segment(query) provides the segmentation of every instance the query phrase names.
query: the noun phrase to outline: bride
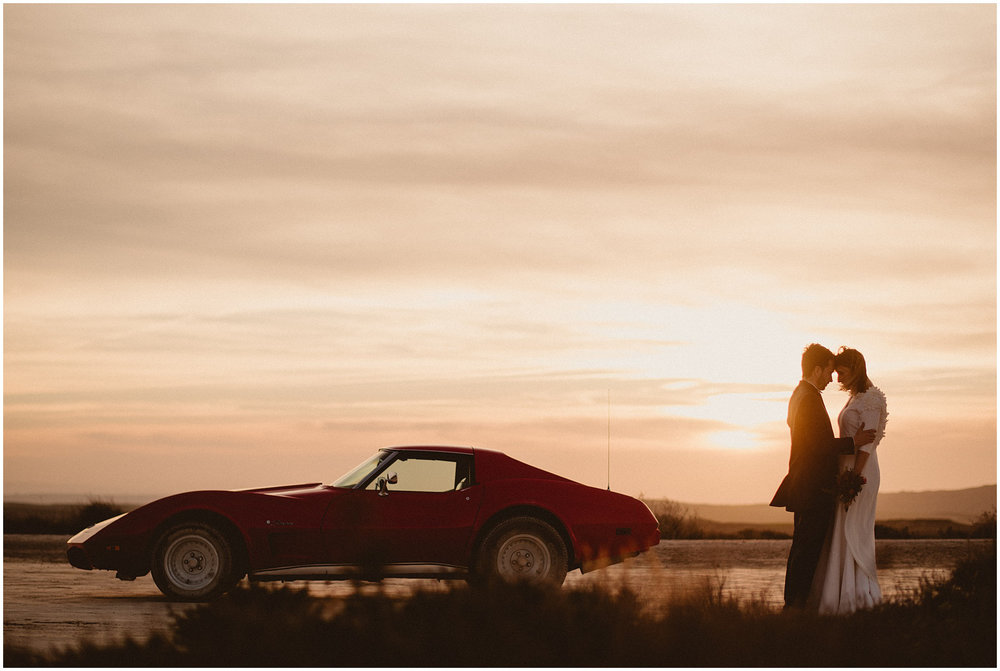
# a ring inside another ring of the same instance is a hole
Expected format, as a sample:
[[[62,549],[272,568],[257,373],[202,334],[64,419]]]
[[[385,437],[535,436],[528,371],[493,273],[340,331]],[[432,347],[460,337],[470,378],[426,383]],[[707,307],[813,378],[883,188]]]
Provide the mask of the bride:
[[[875,440],[856,449],[856,455],[840,456],[839,472],[852,469],[867,480],[855,500],[847,505],[838,499],[834,523],[826,539],[812,587],[812,602],[818,604],[819,612],[825,614],[844,614],[876,605],[881,601],[881,592],[876,574],[874,526],[877,495],[880,477],[876,448],[884,435],[888,415],[885,395],[868,379],[864,357],[856,350],[842,347],[835,358],[835,367],[842,390],[849,392],[849,400],[838,416],[839,436],[853,436],[861,424],[877,428]]]

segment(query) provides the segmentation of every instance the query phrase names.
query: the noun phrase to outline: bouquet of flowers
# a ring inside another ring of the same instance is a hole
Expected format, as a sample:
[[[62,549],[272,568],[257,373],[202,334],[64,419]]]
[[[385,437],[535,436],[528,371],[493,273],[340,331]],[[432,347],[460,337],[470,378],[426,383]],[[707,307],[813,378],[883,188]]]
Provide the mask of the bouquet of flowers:
[[[853,470],[845,470],[838,475],[835,492],[838,500],[843,503],[845,512],[847,511],[850,505],[856,498],[867,481],[861,474]]]

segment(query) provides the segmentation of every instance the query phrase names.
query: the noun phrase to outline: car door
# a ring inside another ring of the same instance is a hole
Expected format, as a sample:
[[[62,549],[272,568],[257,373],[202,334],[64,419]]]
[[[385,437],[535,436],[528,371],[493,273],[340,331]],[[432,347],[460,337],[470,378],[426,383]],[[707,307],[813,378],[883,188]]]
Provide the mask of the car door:
[[[363,489],[354,490],[344,501],[339,513],[331,516],[326,532],[330,545],[330,556],[339,563],[354,563],[371,566],[389,564],[437,564],[466,566],[470,542],[481,498],[481,486],[473,482],[473,457],[465,454],[402,451]]]

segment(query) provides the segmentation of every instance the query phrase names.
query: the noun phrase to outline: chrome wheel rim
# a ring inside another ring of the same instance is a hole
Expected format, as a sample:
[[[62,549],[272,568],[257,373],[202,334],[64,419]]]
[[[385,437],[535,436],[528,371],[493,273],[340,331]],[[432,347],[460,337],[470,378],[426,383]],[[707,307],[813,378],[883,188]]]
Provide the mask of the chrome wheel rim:
[[[547,544],[536,536],[529,534],[518,534],[508,539],[501,545],[497,557],[497,574],[507,582],[531,581],[542,581],[547,575],[553,561]]]
[[[213,543],[199,535],[187,535],[176,539],[168,546],[164,555],[165,573],[172,584],[185,591],[195,591],[203,589],[211,585],[219,574],[220,560],[219,552]]]

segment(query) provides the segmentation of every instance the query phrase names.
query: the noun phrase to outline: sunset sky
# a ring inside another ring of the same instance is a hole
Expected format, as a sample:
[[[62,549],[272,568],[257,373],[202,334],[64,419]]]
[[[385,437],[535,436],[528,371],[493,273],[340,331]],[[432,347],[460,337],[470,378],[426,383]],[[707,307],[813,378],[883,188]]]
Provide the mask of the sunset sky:
[[[788,466],[787,402],[807,343],[858,347],[889,404],[888,434],[879,448],[883,492],[961,488],[996,483],[996,5],[5,5],[4,15],[4,493],[118,496],[333,480],[382,445],[444,443],[492,448],[593,486],[607,487],[610,397],[610,487],[628,494],[705,503],[767,503]],[[847,397],[833,383],[823,395],[834,419]]]

